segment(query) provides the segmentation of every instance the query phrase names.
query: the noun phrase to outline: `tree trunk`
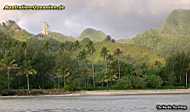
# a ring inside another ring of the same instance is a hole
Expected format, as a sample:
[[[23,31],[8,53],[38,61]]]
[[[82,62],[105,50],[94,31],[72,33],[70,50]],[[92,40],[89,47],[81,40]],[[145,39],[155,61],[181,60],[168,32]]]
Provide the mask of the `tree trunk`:
[[[64,88],[66,84],[66,77],[64,75]]]
[[[96,84],[95,86],[95,75],[94,64],[92,64],[92,68],[93,78],[93,86],[95,89]]]
[[[107,90],[109,87],[109,81],[107,81]]]
[[[102,79],[101,86],[103,89],[104,85],[103,80]]]
[[[78,69],[77,68],[78,71],[76,72],[80,72],[80,61],[81,60],[77,59]]]
[[[186,88],[188,88],[188,76],[186,71]]]
[[[29,75],[25,76],[27,77],[27,88],[29,94],[30,92],[30,86]]]
[[[119,58],[118,60],[118,78],[120,79],[121,78],[120,67]]]
[[[108,72],[108,66],[106,61],[106,75]]]
[[[7,73],[7,77],[8,81],[7,85],[8,91],[10,88],[10,72],[8,68]]]
[[[61,88],[60,87],[60,82],[58,77],[57,79],[57,89]]]
[[[86,90],[88,87],[88,78],[86,78]]]
[[[182,80],[181,75],[180,73],[180,75],[179,79],[179,83],[182,83],[181,78]]]
[[[106,68],[106,75],[108,71],[108,70],[106,57],[104,57],[105,64]]]
[[[85,82],[84,86],[85,90],[87,87],[87,82],[85,77],[84,84]]]

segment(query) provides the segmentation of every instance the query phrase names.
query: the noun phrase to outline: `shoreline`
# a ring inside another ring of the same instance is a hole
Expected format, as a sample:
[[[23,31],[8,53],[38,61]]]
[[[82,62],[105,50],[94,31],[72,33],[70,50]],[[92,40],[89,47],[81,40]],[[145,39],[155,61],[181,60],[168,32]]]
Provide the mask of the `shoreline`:
[[[70,94],[65,94],[65,96],[123,96],[138,95],[175,95],[186,94],[190,94],[190,89],[168,89],[166,90],[107,90],[91,91],[82,91]]]
[[[0,98],[7,97],[30,97],[47,96],[58,96],[69,97],[70,95],[70,97],[74,96],[72,97],[83,96],[132,96],[149,95],[177,95],[190,94],[190,89],[167,89],[165,90],[103,90],[87,91],[79,91],[67,93],[53,94],[47,94],[31,95],[23,95],[7,96],[0,96]]]

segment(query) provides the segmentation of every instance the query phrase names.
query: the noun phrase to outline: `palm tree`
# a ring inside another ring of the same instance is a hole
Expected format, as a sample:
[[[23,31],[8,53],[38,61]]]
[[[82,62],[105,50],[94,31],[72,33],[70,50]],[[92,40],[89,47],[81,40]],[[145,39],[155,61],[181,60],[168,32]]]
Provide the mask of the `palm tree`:
[[[107,66],[111,66],[112,63],[113,61],[113,57],[112,54],[109,54],[107,55],[106,60],[107,60]],[[109,87],[109,81],[112,82],[112,73],[111,73],[111,70],[109,69],[109,71],[106,74],[107,75],[107,89]],[[110,68],[110,67],[109,67]]]
[[[87,43],[87,49],[89,50],[87,50],[90,54],[91,56],[95,53],[96,49],[95,50],[94,45],[92,41],[89,41],[88,45]],[[95,83],[95,70],[93,62],[92,63],[91,65],[93,77],[93,86],[95,89],[96,84]]]
[[[57,69],[56,73],[57,73],[58,80],[57,85],[58,83],[58,90],[60,87],[60,83],[59,79],[63,78],[64,86],[65,88],[66,82],[66,78],[68,78],[71,74],[69,70],[70,69],[65,68],[67,67],[62,66],[61,67]]]
[[[30,66],[28,65],[20,67],[20,72],[19,73],[26,76],[27,82],[27,89],[30,94],[30,78],[29,77],[33,75],[36,75],[37,73],[37,71]]]
[[[106,74],[107,72],[107,65],[106,58],[109,52],[109,50],[105,47],[102,48],[100,53],[102,57],[103,57],[105,62],[106,62]]]
[[[66,80],[71,74],[71,73],[68,68],[67,70],[66,68],[65,73],[63,77],[64,81],[64,88],[65,86],[67,81]]]
[[[78,68],[80,68],[80,61],[85,61],[86,59],[86,57],[87,53],[85,49],[84,49],[80,51],[77,57],[78,63]]]
[[[8,61],[10,60],[7,58],[5,59],[0,60],[0,68],[7,71],[7,78],[8,82],[7,85],[7,89],[10,89],[10,72],[15,69],[18,69],[17,64],[15,64],[15,60]]]
[[[106,47],[102,47],[101,52],[100,53],[103,58],[105,62],[105,67],[106,69],[105,74],[107,74],[108,70],[107,63],[107,59],[106,59],[109,52],[109,51]],[[102,87],[103,85],[104,79],[102,79]]]
[[[36,75],[37,73],[37,72],[31,65],[31,60],[27,59],[27,43],[25,42],[24,41],[22,45],[24,49],[24,58],[22,66],[20,68],[20,72],[21,74],[26,76],[27,82],[27,88],[29,94],[30,92],[30,80],[29,76],[32,75]]]
[[[115,48],[114,54],[117,58],[118,72],[118,77],[120,80],[121,76],[121,71],[119,58],[122,53],[122,52],[118,47],[116,50]]]
[[[104,60],[106,60],[106,56],[107,56],[109,51],[106,47],[102,47],[101,52],[100,53],[102,57],[103,55]]]
[[[84,49],[80,51],[77,57],[78,61],[78,71],[81,71],[80,61],[81,62],[87,63],[86,62],[87,60],[86,59],[87,51]],[[88,79],[88,77],[85,77],[85,89],[87,87],[87,83],[86,79]],[[85,69],[83,69],[86,67],[82,66],[85,67],[82,69],[82,72],[86,74],[87,73]]]
[[[80,48],[80,44],[78,40],[76,40],[73,44],[74,49],[76,49]]]
[[[59,67],[56,71],[57,83],[57,89],[61,88],[60,87],[60,79],[62,75],[61,76],[62,72],[62,69],[60,68]]]

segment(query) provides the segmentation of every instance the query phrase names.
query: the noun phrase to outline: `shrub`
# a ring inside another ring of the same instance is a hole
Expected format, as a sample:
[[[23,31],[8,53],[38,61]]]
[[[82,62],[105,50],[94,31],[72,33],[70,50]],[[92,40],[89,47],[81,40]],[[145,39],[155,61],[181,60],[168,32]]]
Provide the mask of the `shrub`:
[[[160,76],[154,75],[148,75],[146,79],[147,83],[147,87],[150,88],[155,88],[156,89],[161,87],[163,83],[162,78],[161,80]]]
[[[7,85],[8,81],[7,83],[7,77],[4,75],[0,74],[0,91],[6,89],[7,89]]]
[[[124,77],[126,78],[123,78],[119,80],[118,80],[116,84],[111,87],[114,89],[131,89],[132,87],[132,83],[129,77]]]
[[[30,93],[32,95],[40,95],[45,94],[43,90],[31,90]]]
[[[14,90],[3,90],[2,92],[1,90],[1,95],[4,96],[12,96],[17,95],[17,92]]]
[[[64,87],[64,91],[74,91],[74,87],[71,85],[65,85]]]
[[[144,78],[142,77],[136,76],[134,76],[130,79],[132,80],[132,84],[134,89],[142,89],[146,88],[146,82]]]

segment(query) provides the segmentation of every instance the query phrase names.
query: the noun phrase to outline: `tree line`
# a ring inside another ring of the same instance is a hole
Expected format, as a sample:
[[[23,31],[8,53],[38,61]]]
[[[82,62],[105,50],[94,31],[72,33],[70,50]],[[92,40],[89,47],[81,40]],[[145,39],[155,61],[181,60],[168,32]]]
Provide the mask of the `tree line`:
[[[124,60],[123,53],[128,51],[123,51],[119,48],[117,48],[110,50],[106,47],[102,47],[99,52],[95,43],[87,38],[86,38],[81,41],[75,41],[58,42],[50,38],[44,39],[31,38],[26,41],[18,41],[13,39],[10,35],[0,32],[0,90],[9,89],[27,89],[28,91],[31,89],[64,89],[65,91],[86,90],[109,89],[146,89],[150,88],[154,89],[161,88],[183,88],[187,87],[187,83],[190,78],[188,77],[190,72],[190,56],[188,52],[182,51],[177,52],[166,58],[166,63],[162,64],[158,61],[155,62],[154,67],[150,67],[145,63],[137,64],[129,63],[129,60]],[[96,57],[100,56],[101,60],[97,62],[93,62]]]

